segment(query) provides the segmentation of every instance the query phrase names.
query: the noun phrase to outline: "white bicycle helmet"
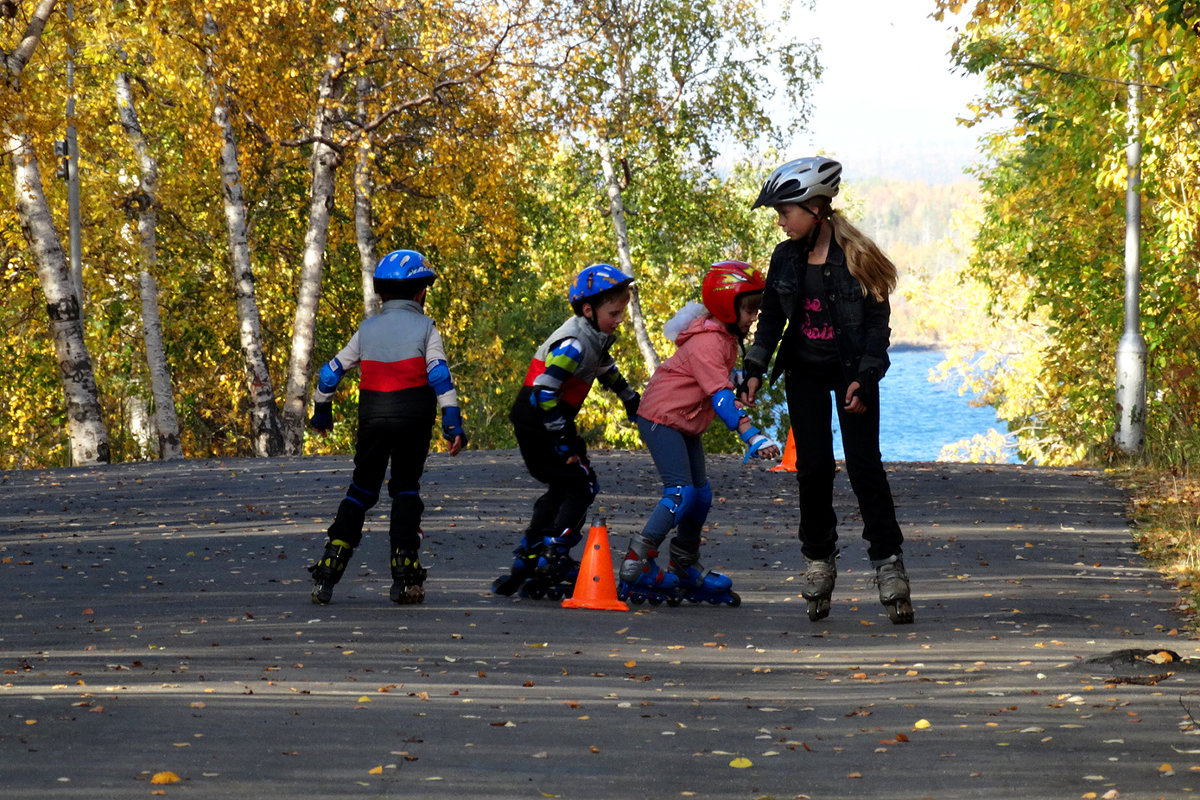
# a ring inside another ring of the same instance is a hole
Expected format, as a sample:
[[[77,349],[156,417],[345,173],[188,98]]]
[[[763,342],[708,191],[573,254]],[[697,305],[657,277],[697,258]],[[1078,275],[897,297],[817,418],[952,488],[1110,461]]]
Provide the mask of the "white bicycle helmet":
[[[786,203],[800,203],[815,197],[833,197],[838,193],[842,168],[840,162],[824,157],[806,157],[787,162],[774,170],[766,180],[752,209],[762,206],[773,206]]]

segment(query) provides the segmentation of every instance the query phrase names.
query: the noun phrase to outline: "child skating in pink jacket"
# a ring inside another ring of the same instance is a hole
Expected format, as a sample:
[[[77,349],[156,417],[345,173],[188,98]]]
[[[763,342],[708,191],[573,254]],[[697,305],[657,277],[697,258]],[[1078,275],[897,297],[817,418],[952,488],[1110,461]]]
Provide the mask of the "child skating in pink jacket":
[[[642,395],[636,422],[663,481],[662,497],[641,533],[632,537],[619,574],[618,596],[622,599],[676,605],[683,600],[738,606],[740,599],[727,576],[705,569],[699,561],[701,532],[712,503],[712,491],[706,474],[702,435],[717,416],[747,444],[746,458],[778,458],[780,446],[753,426],[735,397],[732,376],[741,344],[756,318],[766,282],[759,271],[742,261],[724,261],[713,265],[702,283],[703,304],[689,303],[664,329],[679,347],[655,372]],[[670,569],[664,572],[654,561],[665,538],[672,529],[677,530],[670,544]]]

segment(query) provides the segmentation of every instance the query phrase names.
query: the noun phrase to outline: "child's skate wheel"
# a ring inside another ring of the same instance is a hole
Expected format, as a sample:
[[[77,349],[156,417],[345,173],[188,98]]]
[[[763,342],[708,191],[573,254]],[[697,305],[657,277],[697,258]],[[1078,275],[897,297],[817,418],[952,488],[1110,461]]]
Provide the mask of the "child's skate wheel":
[[[682,599],[678,597],[671,597],[666,600],[669,607],[677,607],[681,605]]]
[[[662,604],[663,598],[656,596],[652,596],[647,600],[651,606],[658,606]]]
[[[735,608],[740,606],[741,602],[740,595],[735,592],[730,592],[729,597],[727,601],[728,605]]]
[[[830,612],[830,600],[826,598],[809,600],[808,609],[808,614],[810,621],[818,621],[828,616]]]

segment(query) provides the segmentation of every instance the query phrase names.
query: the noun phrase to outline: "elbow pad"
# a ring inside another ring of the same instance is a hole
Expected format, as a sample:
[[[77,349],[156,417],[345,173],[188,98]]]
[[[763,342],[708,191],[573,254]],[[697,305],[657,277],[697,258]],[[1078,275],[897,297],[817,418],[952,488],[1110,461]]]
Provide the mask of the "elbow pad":
[[[318,387],[319,391],[326,394],[331,394],[336,391],[338,385],[345,373],[345,369],[336,357],[322,366],[319,374]]]
[[[436,395],[440,396],[449,391],[454,390],[453,380],[446,361],[439,359],[426,368],[429,382],[434,390]]]
[[[746,416],[746,412],[735,404],[735,397],[732,389],[726,388],[713,395],[711,401],[717,415],[726,425],[731,430],[736,431],[741,419]]]

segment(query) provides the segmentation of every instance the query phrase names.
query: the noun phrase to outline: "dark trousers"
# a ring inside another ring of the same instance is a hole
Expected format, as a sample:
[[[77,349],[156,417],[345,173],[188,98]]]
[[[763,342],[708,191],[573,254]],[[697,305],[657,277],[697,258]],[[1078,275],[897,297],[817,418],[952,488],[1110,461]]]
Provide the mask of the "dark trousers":
[[[837,551],[837,515],[833,507],[833,486],[836,470],[833,448],[830,405],[833,394],[841,429],[846,468],[863,519],[863,537],[868,543],[868,557],[873,561],[880,561],[901,553],[903,537],[896,519],[894,503],[879,451],[879,398],[877,385],[859,392],[868,409],[862,414],[850,414],[842,407],[848,385],[837,363],[828,367],[786,371],[786,396],[795,443],[800,512],[799,535],[804,556],[813,559],[826,559]]]
[[[548,487],[535,502],[525,537],[526,544],[537,545],[546,537],[566,537],[569,547],[579,540],[588,509],[598,492],[598,481],[585,453],[580,453],[578,463],[568,464],[554,450],[555,439],[539,424],[515,424],[515,433],[521,455],[531,476]]]
[[[387,489],[392,501],[389,536],[392,549],[416,553],[421,545],[420,527],[424,506],[419,494],[419,483],[431,443],[434,415],[415,417],[392,417],[360,419],[357,435],[352,482],[328,532],[330,540],[339,539],[355,548],[361,541],[366,512],[378,501],[380,490],[390,462],[391,474]]]

